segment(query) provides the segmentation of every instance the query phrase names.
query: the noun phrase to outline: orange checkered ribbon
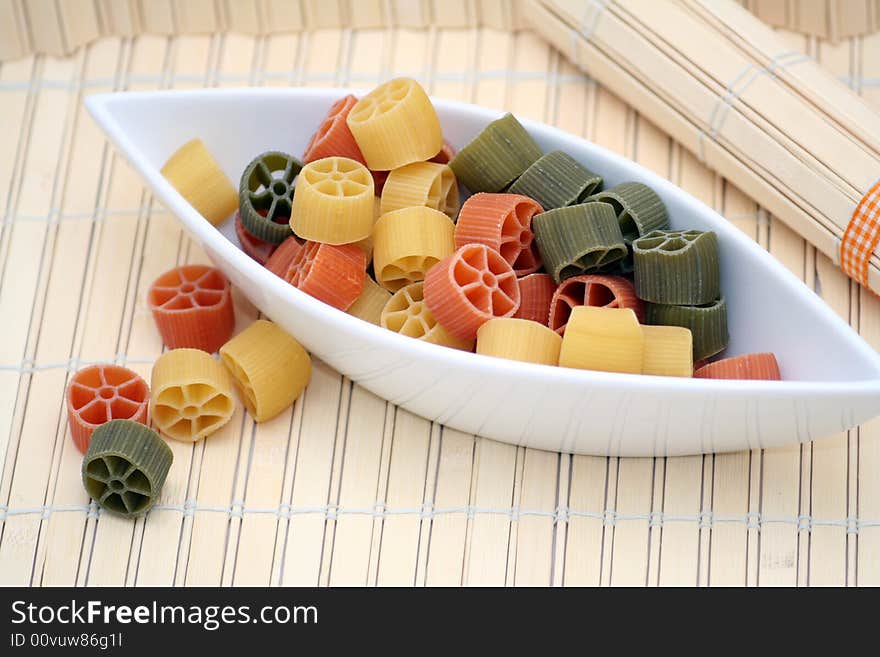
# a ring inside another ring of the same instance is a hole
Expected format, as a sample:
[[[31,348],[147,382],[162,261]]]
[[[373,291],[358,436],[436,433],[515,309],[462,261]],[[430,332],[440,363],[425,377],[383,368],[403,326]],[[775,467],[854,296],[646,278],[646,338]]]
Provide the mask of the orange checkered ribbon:
[[[855,209],[843,237],[840,248],[840,268],[849,276],[863,285],[868,286],[869,262],[880,240],[880,180],[878,180],[863,197]]]

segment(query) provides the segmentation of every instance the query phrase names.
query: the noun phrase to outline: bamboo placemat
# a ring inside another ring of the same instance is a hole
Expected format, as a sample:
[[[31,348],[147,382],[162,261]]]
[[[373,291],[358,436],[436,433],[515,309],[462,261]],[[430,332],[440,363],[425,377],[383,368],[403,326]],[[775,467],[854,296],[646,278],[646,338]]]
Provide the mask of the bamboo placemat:
[[[318,362],[310,389],[289,413],[258,427],[240,413],[220,433],[194,446],[172,443],[176,459],[158,507],[136,523],[115,518],[89,506],[79,478],[80,456],[68,436],[62,398],[69,374],[83,363],[116,360],[146,375],[162,347],[143,298],[154,276],[178,264],[207,260],[108,145],[81,105],[83,95],[110,90],[255,85],[371,85],[394,74],[416,76],[436,95],[512,110],[584,136],[653,168],[719,210],[794,271],[875,346],[880,346],[880,303],[734,187],[712,173],[655,126],[571,67],[563,56],[529,33],[445,28],[441,29],[325,29],[275,36],[216,35],[101,39],[68,59],[38,56],[0,64],[0,127],[7,140],[0,152],[0,435],[0,583],[37,585],[362,584],[668,585],[880,584],[880,421],[826,440],[772,450],[666,459],[594,458],[522,449],[445,429],[387,404]],[[850,40],[834,46],[788,34],[792,48],[805,50],[859,92],[880,104],[880,36]],[[251,321],[256,311],[238,298],[240,323]]]

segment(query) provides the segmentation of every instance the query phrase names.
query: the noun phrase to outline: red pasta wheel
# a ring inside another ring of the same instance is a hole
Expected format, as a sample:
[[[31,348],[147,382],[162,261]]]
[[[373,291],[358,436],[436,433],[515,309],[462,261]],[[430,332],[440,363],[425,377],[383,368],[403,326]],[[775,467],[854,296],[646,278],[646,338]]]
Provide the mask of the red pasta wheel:
[[[250,257],[263,266],[275,250],[278,245],[259,239],[246,230],[239,214],[237,211],[234,220],[235,231],[242,249]],[[289,224],[289,217],[276,217],[275,222],[281,224]],[[267,211],[263,210],[258,212],[263,216],[266,216]]]
[[[382,190],[390,172],[391,171],[387,171],[371,170],[370,172],[373,178],[374,182],[374,192],[376,196],[381,196]]]
[[[636,296],[633,283],[624,277],[603,275],[582,275],[566,279],[558,287],[551,300],[549,320],[549,327],[561,335],[563,335],[573,308],[579,306],[589,306],[613,308],[628,308],[633,310],[640,323],[644,323],[644,315],[643,302]]]
[[[332,245],[307,241],[293,258],[283,278],[302,291],[334,307],[344,311],[348,309],[361,293],[364,287],[366,275],[366,258],[363,250],[356,244]]]
[[[311,139],[303,156],[303,163],[307,164],[313,161],[333,156],[337,156],[349,158],[365,164],[365,160],[347,124],[346,120],[351,109],[357,102],[357,98],[353,95],[347,95],[332,105],[327,115]]]
[[[425,302],[437,321],[452,335],[462,340],[474,340],[480,326],[487,321],[496,317],[511,317],[520,306],[520,289],[515,273],[506,260],[497,252],[482,244],[467,244],[439,262],[427,272],[424,285]]]
[[[694,377],[698,378],[719,379],[763,380],[781,380],[781,375],[776,357],[773,353],[756,353],[727,358],[706,364],[694,371]]]
[[[232,335],[235,323],[234,310],[229,283],[219,270],[205,265],[185,265],[166,272],[156,279],[148,291],[147,300],[164,343],[168,348],[197,348],[211,353],[218,350]]]
[[[550,275],[542,273],[536,273],[519,278],[519,284],[521,301],[519,307],[513,316],[516,318],[532,320],[542,324],[548,327],[551,302],[557,286]]]
[[[456,149],[447,141],[444,138],[442,148],[434,157],[429,160],[430,162],[434,162],[442,164],[447,164],[452,160],[456,153]]]
[[[73,441],[80,452],[85,453],[88,447],[92,433],[98,426],[114,419],[127,419],[148,425],[149,388],[146,382],[136,373],[126,368],[110,364],[100,364],[83,368],[74,374],[66,391],[66,401],[69,425]]]
[[[299,252],[302,248],[304,241],[294,235],[288,238],[279,245],[265,264],[265,267],[281,278],[285,278],[288,269],[293,259]]]
[[[531,227],[532,216],[544,211],[537,202],[526,196],[502,193],[477,193],[469,198],[461,207],[455,230],[455,244],[456,248],[473,243],[483,244],[500,253],[519,277],[538,271],[541,265],[541,260]]]

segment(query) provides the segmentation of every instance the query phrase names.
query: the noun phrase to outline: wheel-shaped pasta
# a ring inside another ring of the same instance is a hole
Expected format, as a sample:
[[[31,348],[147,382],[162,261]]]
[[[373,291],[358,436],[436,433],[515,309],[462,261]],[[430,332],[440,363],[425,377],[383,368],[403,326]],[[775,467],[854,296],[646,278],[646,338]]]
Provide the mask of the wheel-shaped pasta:
[[[364,165],[352,159],[341,157],[329,157],[308,163],[300,173],[293,202],[290,227],[297,236],[307,240],[335,245],[357,242],[369,236],[373,227],[375,210],[373,177]]]
[[[645,340],[644,334],[633,310],[622,308],[607,308],[588,306],[580,306],[573,309],[562,342],[559,365],[565,367],[612,372],[641,374],[643,365]]]
[[[224,366],[204,351],[193,349],[177,349],[164,353],[154,364],[151,380],[152,395],[151,402],[151,416],[156,427],[165,435],[173,439],[185,442],[195,442],[215,432],[230,420],[235,410],[233,381]]]
[[[454,251],[454,225],[451,219],[441,212],[425,207],[411,207],[384,214],[378,219],[373,232],[374,247],[373,256],[373,266],[377,282],[393,292],[412,282],[424,280],[427,271]]]
[[[392,170],[389,174],[382,191],[381,202],[381,214],[412,206],[424,206],[440,211],[452,218],[456,216],[460,207],[458,187],[453,172],[447,165],[431,162],[417,162]]]
[[[309,383],[311,375],[311,361],[308,353],[296,340],[274,323],[264,320],[257,320],[246,329],[226,343],[220,350],[221,359],[236,383],[248,411],[256,422],[263,422],[276,416],[294,403]]]
[[[692,377],[694,372],[693,361],[693,344],[692,335],[690,329],[674,326],[642,326],[644,338],[644,349],[642,373],[648,375],[683,377]]]
[[[632,284],[628,279],[618,276],[584,275],[565,279],[555,291],[550,304],[549,327],[559,334],[563,335],[573,308],[580,306],[589,306],[613,308],[628,308],[634,311],[640,323],[644,322],[644,305],[636,295]]]
[[[720,268],[716,233],[696,230],[678,231],[666,231],[656,230],[633,242],[635,291],[641,299],[656,303],[680,305],[699,305],[711,302],[720,295]]]
[[[307,164],[313,161],[333,156],[343,157],[366,163],[346,121],[349,113],[358,101],[354,95],[348,94],[333,104],[324,120],[311,138],[303,156],[303,162]]]
[[[522,195],[502,193],[477,193],[469,198],[462,206],[455,228],[455,245],[458,249],[466,244],[477,243],[483,244],[498,252],[510,264],[517,275],[522,276],[535,272],[541,265],[541,260],[531,227],[533,217],[543,211],[540,205],[532,199]]]
[[[229,283],[219,270],[203,265],[185,265],[166,272],[154,281],[148,292],[147,301],[165,345],[170,348],[192,348],[214,353],[232,334],[235,323],[234,310]]]
[[[283,278],[302,291],[340,310],[346,311],[362,292],[366,276],[365,254],[357,244],[348,244],[336,246],[314,242],[306,242],[293,258]]]
[[[259,264],[264,265],[275,250],[277,246],[276,244],[262,240],[249,233],[241,221],[240,212],[236,212],[234,222],[235,232],[240,244],[242,250]],[[289,223],[286,218],[284,223]]]
[[[97,427],[113,419],[128,419],[144,424],[148,424],[149,388],[144,380],[136,373],[126,368],[110,364],[100,364],[83,368],[74,374],[66,390],[66,402],[70,432],[74,443],[80,452],[84,453],[88,447],[91,435]]]
[[[268,270],[280,277],[285,278],[287,272],[294,258],[303,247],[303,241],[295,235],[291,235],[275,249],[271,256],[266,261],[265,266]]]
[[[443,139],[439,120],[435,110],[423,88],[412,78],[397,78],[384,83],[359,100],[348,114],[347,123],[370,169],[379,170],[391,170],[415,162],[424,161],[436,155],[443,147]]]
[[[669,225],[668,217],[665,206],[655,191],[643,183],[633,182],[625,182],[603,191],[594,194],[586,199],[587,202],[603,202],[611,205],[617,217],[624,239],[628,243],[655,230],[664,229]]]
[[[778,361],[773,353],[756,353],[742,355],[723,359],[703,365],[694,371],[694,378],[722,379],[759,380],[782,380]]]
[[[727,347],[729,340],[726,303],[723,297],[710,303],[698,306],[665,305],[650,303],[645,303],[645,322],[650,325],[661,325],[680,326],[691,330],[693,336],[694,362],[716,355]]]
[[[556,366],[559,361],[562,338],[543,324],[530,320],[511,318],[498,318],[490,320],[481,326],[477,332],[476,353],[513,360]]]
[[[469,244],[460,248],[427,272],[424,288],[426,304],[441,325],[452,335],[463,340],[473,340],[482,324],[496,317],[511,317],[520,305],[520,293],[517,278],[509,263],[497,252],[482,244]]]
[[[455,337],[439,324],[424,302],[424,283],[420,281],[408,285],[395,292],[383,308],[380,318],[380,326],[400,334],[432,343],[467,351],[471,351],[473,347],[473,340],[463,340]]]
[[[533,320],[548,327],[551,301],[558,286],[548,274],[536,273],[519,278],[519,284],[521,303],[514,315],[515,318]]]
[[[547,210],[553,209],[583,202],[588,197],[602,186],[602,177],[592,172],[564,152],[556,150],[542,156],[524,172],[509,188],[508,192],[531,197]]]
[[[161,170],[162,174],[195,209],[213,225],[218,225],[238,208],[238,199],[233,184],[223,172],[220,166],[200,139],[193,139],[182,146],[166,161]]]
[[[290,236],[290,226],[277,221],[286,217],[290,219],[294,193],[294,180],[302,169],[302,164],[291,155],[278,151],[269,151],[260,155],[250,162],[243,172],[239,189],[239,205],[241,218],[244,226],[254,237],[276,244],[280,243]]]
[[[370,323],[377,325],[381,324],[381,314],[386,304],[392,295],[391,292],[381,287],[371,278],[368,275],[365,280],[365,284],[361,293],[352,305],[348,308],[347,312],[352,315]]]
[[[144,425],[130,420],[116,419],[103,424],[95,430],[81,466],[81,475],[85,490],[102,508],[125,517],[136,517],[145,513],[157,500],[173,461],[173,452],[155,431]]]

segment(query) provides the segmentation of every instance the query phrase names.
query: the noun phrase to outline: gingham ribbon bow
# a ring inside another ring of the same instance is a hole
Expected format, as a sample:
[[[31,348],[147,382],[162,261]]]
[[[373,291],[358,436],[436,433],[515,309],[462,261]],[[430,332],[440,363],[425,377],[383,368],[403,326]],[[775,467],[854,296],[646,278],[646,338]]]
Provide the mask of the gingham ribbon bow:
[[[843,237],[840,248],[840,267],[847,275],[868,288],[868,280],[869,262],[880,240],[880,179],[873,185],[863,197],[855,209]]]

